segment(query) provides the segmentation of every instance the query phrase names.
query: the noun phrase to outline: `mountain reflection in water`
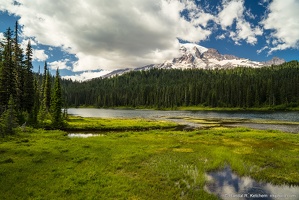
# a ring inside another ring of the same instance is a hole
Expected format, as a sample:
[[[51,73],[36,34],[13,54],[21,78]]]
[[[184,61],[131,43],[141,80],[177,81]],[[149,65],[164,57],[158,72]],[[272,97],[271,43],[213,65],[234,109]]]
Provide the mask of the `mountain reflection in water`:
[[[205,186],[205,190],[210,193],[217,195],[220,198],[224,200],[233,200],[231,199],[246,200],[254,199],[269,200],[281,199],[288,200],[299,200],[299,187],[289,186],[286,185],[278,186],[267,183],[258,182],[249,177],[240,177],[231,171],[230,167],[226,167],[222,170],[217,172],[213,172],[206,174],[207,181],[207,185]]]

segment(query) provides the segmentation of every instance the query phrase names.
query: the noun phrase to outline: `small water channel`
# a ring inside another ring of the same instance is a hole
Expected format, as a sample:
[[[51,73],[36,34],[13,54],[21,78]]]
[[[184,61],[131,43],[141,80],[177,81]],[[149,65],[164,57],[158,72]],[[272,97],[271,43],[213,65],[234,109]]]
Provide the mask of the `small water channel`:
[[[71,138],[84,138],[95,137],[99,137],[104,136],[106,135],[100,134],[86,133],[69,133],[67,136]]]
[[[231,169],[227,166],[222,170],[217,172],[213,172],[206,174],[207,182],[205,189],[208,192],[218,196],[220,199],[227,200],[273,200],[277,199],[290,200],[299,200],[299,187],[283,185],[279,186],[267,183],[258,182],[249,177],[239,177],[237,174],[233,173]]]

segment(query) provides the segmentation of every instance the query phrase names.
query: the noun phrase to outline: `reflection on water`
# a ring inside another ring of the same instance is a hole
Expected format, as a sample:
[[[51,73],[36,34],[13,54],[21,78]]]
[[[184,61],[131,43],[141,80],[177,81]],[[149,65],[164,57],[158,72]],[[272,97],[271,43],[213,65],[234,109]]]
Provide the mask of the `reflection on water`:
[[[281,199],[288,200],[299,200],[299,187],[287,186],[286,185],[280,186],[276,186],[269,183],[264,183],[258,182],[248,177],[240,177],[233,173],[229,167],[227,167],[221,171],[217,172],[213,172],[206,174],[208,182],[204,189],[210,193],[217,195],[220,198],[224,200],[252,200],[250,199],[269,200]]]
[[[68,134],[68,137],[73,138],[85,138],[92,137],[105,136],[102,134],[90,134],[92,133],[88,134],[83,133],[85,134],[79,134],[81,133],[77,134],[79,133],[72,133]]]

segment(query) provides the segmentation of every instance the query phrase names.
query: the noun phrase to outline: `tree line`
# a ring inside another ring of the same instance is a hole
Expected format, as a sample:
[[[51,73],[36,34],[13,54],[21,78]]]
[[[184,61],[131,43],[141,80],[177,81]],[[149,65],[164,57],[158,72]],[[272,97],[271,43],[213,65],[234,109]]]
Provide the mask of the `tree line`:
[[[174,69],[170,70],[158,69],[154,69],[142,71],[133,71],[123,75],[110,78],[101,78],[83,82],[76,82],[69,80],[62,80],[64,90],[63,91],[66,101],[69,106],[119,107],[145,107],[161,109],[168,108],[175,109],[181,106],[193,106],[224,107],[255,108],[268,107],[276,109],[283,109],[299,106],[299,66],[298,61],[292,61],[281,65],[258,68],[239,67],[232,69],[218,69],[214,70],[194,69],[186,70]]]
[[[8,28],[4,34],[4,40],[0,42],[0,135],[13,134],[14,128],[20,125],[42,126],[49,125],[56,128],[62,126],[62,118],[61,114],[62,104],[60,78],[58,68],[54,82],[45,62],[44,71],[42,76],[38,74],[33,74],[32,67],[33,52],[31,44],[29,39],[25,52],[20,45],[18,35],[19,29],[18,22],[16,22],[14,30]]]

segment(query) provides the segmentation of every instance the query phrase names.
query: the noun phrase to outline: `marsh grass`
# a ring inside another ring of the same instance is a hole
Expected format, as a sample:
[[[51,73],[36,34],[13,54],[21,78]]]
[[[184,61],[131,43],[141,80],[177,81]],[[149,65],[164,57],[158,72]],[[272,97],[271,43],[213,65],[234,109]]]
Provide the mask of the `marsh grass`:
[[[175,108],[175,110],[179,110],[196,111],[284,111],[288,110],[297,111],[299,110],[299,107],[288,107],[285,105],[270,107],[254,107],[250,108],[240,107],[210,107],[204,106],[198,105],[200,106],[182,106]]]
[[[76,117],[72,116],[68,118],[67,123],[68,124],[65,129],[68,130],[82,130],[86,131],[91,130],[114,131],[120,131],[133,130],[135,131],[140,130],[161,129],[166,129],[173,128],[177,126],[175,123],[167,121],[160,121],[145,119],[112,119],[94,118],[90,118]]]
[[[79,138],[68,138],[64,131],[49,131],[33,129],[27,132],[19,132],[14,136],[0,139],[0,199],[164,199],[216,199],[218,198],[204,191],[205,179],[205,173],[223,168],[228,164],[239,176],[247,175],[256,179],[278,184],[290,184],[299,185],[299,140],[298,135],[284,133],[276,131],[261,131],[244,128],[230,128],[216,127],[208,130],[178,131],[159,129],[142,131],[108,132],[105,137]],[[72,123],[84,123],[76,126],[81,128],[112,124],[130,129],[129,123],[134,122],[132,126],[138,125],[141,120],[130,120],[122,122],[110,120],[77,119]],[[152,121],[143,123],[145,127],[167,126],[173,125]],[[89,125],[86,121],[94,121],[95,125]]]
[[[187,121],[199,124],[201,124],[209,126],[224,126],[228,124],[245,123],[268,124],[283,125],[299,125],[299,122],[283,121],[276,120],[258,119],[228,119],[208,118],[202,118],[184,117],[172,117],[172,119],[178,119]]]

